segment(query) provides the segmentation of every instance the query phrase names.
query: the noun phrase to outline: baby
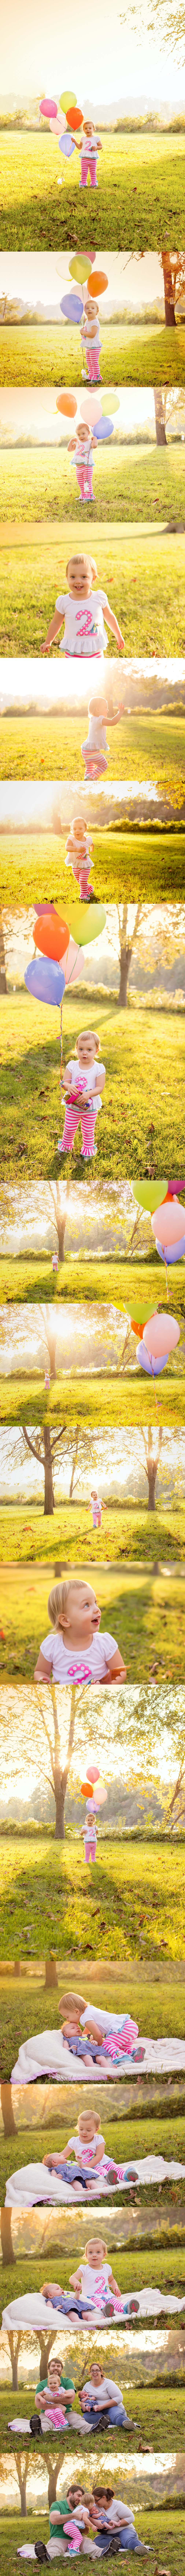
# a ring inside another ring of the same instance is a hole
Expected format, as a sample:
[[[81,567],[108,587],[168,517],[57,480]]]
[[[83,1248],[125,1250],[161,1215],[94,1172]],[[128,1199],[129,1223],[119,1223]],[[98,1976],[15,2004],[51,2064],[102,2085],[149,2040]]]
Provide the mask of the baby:
[[[65,2392],[65,2384],[63,2388],[61,2373],[61,2363],[57,2355],[48,2359],[47,2372],[47,2382],[43,2387],[41,2382],[38,2383],[35,2394],[35,2411],[30,2421],[30,2428],[34,2435],[41,2432],[45,2425],[61,2430],[68,2427],[68,2417],[75,2391],[74,2384],[71,2380],[71,2385]],[[38,2396],[40,2400],[40,2408],[38,2412]],[[44,2425],[42,2428],[42,2417],[44,2417]],[[43,2159],[44,2163],[50,2160]]]
[[[82,1031],[76,1041],[75,1055],[78,1059],[71,1058],[62,1077],[63,1087],[67,1095],[67,1102],[63,1134],[58,1150],[61,1154],[72,1150],[75,1134],[81,1121],[82,1138],[81,1159],[87,1160],[97,1153],[97,1147],[94,1141],[94,1133],[97,1114],[102,1105],[102,1100],[99,1085],[100,1079],[103,1091],[105,1086],[105,1067],[101,1061],[97,1072],[96,1058],[99,1054],[100,1041],[96,1033],[89,1031]]]
[[[100,1685],[106,1682],[113,1684],[126,1679],[126,1668],[116,1642],[107,1631],[99,1638],[101,1614],[95,1594],[91,1587],[80,1579],[73,1578],[67,1582],[58,1583],[51,1590],[48,1600],[48,1614],[52,1624],[52,1633],[42,1641],[34,1673],[34,1679],[49,1684],[54,1679],[56,1683],[89,1683],[98,1681]]]
[[[106,732],[107,722],[112,726],[118,722],[124,708],[120,703],[110,712],[107,701],[99,696],[89,700],[88,706],[89,726],[88,737],[85,738],[81,745],[82,756],[85,762],[85,785],[90,779],[95,779],[106,773],[108,765],[107,756],[109,749]]]
[[[100,341],[99,310],[98,303],[89,294],[84,305],[84,310],[82,322],[80,327],[82,344],[82,351],[85,347],[85,354],[87,361],[88,380],[91,382],[102,382],[99,365],[99,352],[102,345]]]
[[[93,893],[93,886],[89,879],[92,868],[92,859],[89,854],[93,852],[94,844],[80,818],[71,822],[70,831],[67,837],[65,862],[66,866],[72,868],[73,875],[79,886],[81,900],[89,901]]]
[[[70,2314],[74,2322],[77,2314],[84,2323],[89,2322],[89,2316],[97,2306],[101,2316],[109,2317],[114,2314],[114,2303],[122,2306],[121,2294],[107,2257],[107,2247],[103,2239],[88,2240],[85,2249],[85,2260],[80,2261],[78,2270],[70,2276],[70,2285],[69,2294],[62,2291],[60,2285],[46,2283],[43,2287],[43,2295],[47,2302],[52,2297],[53,2306],[62,2307],[62,2314]],[[74,2302],[71,2295],[74,2291]]]
[[[65,657],[102,657],[107,647],[107,637],[105,629],[103,612],[105,611],[106,622],[115,638],[119,652],[124,652],[124,640],[118,622],[111,609],[106,593],[99,588],[94,599],[93,591],[97,575],[97,568],[95,559],[84,554],[68,559],[66,570],[68,581],[68,592],[57,597],[54,615],[48,628],[46,639],[40,650],[43,654],[48,653],[53,642],[58,642],[61,626],[64,622],[64,640],[60,646],[60,650],[65,653]]]
[[[72,454],[75,463],[76,471],[76,478],[79,486],[82,502],[86,506],[86,501],[92,501],[93,497],[92,475],[94,454],[97,448],[98,443],[96,437],[92,434],[90,425],[86,422],[80,421],[78,430],[74,432],[73,437],[68,444],[68,455]]]

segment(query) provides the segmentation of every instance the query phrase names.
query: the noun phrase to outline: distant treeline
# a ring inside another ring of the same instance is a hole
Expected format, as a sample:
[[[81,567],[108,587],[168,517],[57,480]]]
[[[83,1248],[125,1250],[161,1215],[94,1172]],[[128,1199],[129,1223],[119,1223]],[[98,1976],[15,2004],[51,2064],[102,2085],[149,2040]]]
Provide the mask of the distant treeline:
[[[180,114],[173,117],[165,118],[160,113],[152,112],[147,115],[126,116],[122,118],[110,119],[109,123],[98,119],[98,129],[100,134],[119,133],[134,133],[146,131],[165,133],[176,133],[185,131],[185,114]],[[26,130],[32,132],[42,131],[46,134],[50,132],[50,120],[35,113],[31,118],[30,111],[20,109],[11,114],[1,112],[0,121],[0,130]]]

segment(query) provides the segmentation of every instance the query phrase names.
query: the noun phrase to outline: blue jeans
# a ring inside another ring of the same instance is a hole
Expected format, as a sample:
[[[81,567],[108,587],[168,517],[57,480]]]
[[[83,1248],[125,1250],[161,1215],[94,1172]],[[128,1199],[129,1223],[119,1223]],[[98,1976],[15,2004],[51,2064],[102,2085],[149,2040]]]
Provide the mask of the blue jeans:
[[[101,2429],[106,2429],[106,2424],[112,2424],[120,2426],[125,2422],[127,2423],[127,2418],[124,2408],[113,2406],[109,2409],[98,2408],[93,2408],[93,2402],[85,2407],[84,2420],[88,2422],[92,2430],[96,2429],[100,2423]]]

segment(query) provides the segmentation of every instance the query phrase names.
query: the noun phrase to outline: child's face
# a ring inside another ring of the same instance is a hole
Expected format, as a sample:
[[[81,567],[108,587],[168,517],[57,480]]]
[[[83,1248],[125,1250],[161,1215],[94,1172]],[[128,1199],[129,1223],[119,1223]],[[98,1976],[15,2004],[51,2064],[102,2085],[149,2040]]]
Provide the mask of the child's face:
[[[89,2241],[85,2250],[86,2252],[87,2260],[91,2267],[96,2269],[101,2266],[104,2260],[104,2251],[105,2253],[104,2245],[102,2240],[96,2239],[98,2240]]]
[[[70,595],[76,599],[79,597],[86,597],[90,594],[93,582],[96,576],[85,558],[80,561],[77,557],[69,560],[67,569],[68,585]]]
[[[79,2029],[79,2018],[71,2014],[66,2020],[62,2022],[62,2026],[64,2035],[77,2036]]]
[[[69,1629],[76,1647],[82,1648],[87,1643],[91,1643],[94,1635],[100,1628],[101,1612],[94,1592],[88,1584],[80,1583],[76,1586],[71,1584],[70,1589],[68,1614],[63,1622],[64,1640]]]
[[[107,721],[108,715],[108,703],[101,697],[89,701],[88,714],[99,719],[103,722]]]
[[[80,1067],[91,1065],[94,1061],[94,1054],[95,1042],[93,1036],[90,1032],[80,1036],[77,1045],[77,1054]]]
[[[88,319],[95,320],[98,315],[98,304],[95,299],[89,296],[86,302],[84,309]]]
[[[48,2385],[51,2393],[55,2394],[58,2390],[60,2385],[61,2375],[61,2366],[59,2361],[48,2363]]]
[[[88,435],[91,439],[91,430],[88,421],[79,423],[79,428],[77,434],[81,440],[85,440]]]
[[[72,823],[71,830],[73,839],[77,845],[86,847],[86,842],[87,836],[85,828],[82,821],[82,824],[80,820]]]
[[[94,2124],[93,2119],[80,2115],[77,2124],[79,2136],[79,2142],[84,2143],[91,2143],[94,2135]]]

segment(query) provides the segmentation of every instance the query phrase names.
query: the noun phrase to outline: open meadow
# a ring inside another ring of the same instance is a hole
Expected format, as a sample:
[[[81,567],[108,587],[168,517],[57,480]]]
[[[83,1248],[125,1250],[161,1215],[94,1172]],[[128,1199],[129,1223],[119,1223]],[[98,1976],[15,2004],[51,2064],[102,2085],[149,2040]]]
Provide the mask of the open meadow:
[[[183,1167],[185,1013],[172,1007],[135,1002],[122,1009],[114,996],[103,997],[101,991],[96,996],[96,1020],[100,1042],[100,1057],[106,1069],[106,1081],[96,1129],[98,1179],[109,1182],[119,1177],[140,1179],[145,1170],[152,1115],[155,1144],[155,1168],[161,1172]],[[64,1108],[60,1093],[59,1014],[56,1006],[39,1006],[24,987],[15,994],[4,994],[2,1002],[1,1164],[1,1179],[13,1181],[20,1170],[24,1180],[30,1177],[52,1178],[59,1169],[77,1175],[80,1189],[87,1180],[90,1191],[93,1185],[94,1163],[81,1163],[81,1125],[76,1132],[73,1148],[61,1166],[57,1141],[63,1135]],[[81,989],[80,999],[76,990],[63,998],[63,1072],[74,1051],[78,1032],[93,1025],[93,1003]],[[159,1264],[159,1292],[162,1297],[163,1269]]]
[[[181,529],[174,535],[163,523],[159,530],[125,526],[121,532],[119,523],[106,521],[103,528],[97,520],[95,561],[96,559],[98,587],[104,588],[125,640],[126,656],[183,656],[185,651],[184,538]],[[1,529],[0,616],[0,650],[2,656],[38,655],[44,646],[48,625],[54,614],[56,599],[67,590],[66,564],[71,552],[91,545],[90,532],[93,508],[90,503],[82,522],[82,511],[66,524],[58,520],[55,533],[50,519],[45,521],[40,534],[40,523],[5,524]],[[122,670],[122,654],[118,657],[117,641],[109,626],[107,631],[108,642],[104,657],[105,683],[106,679],[106,659],[116,660]],[[115,728],[114,767],[112,763],[112,735],[111,742],[110,773],[118,777],[118,744],[119,728]],[[61,637],[57,648],[52,644],[50,659],[58,659]],[[66,738],[64,749],[65,775],[69,775]]]
[[[185,386],[185,331],[183,321],[176,317],[176,332],[162,323],[138,323],[105,322],[101,315],[101,374],[104,388],[114,385],[159,386],[163,383],[169,386]],[[61,323],[42,322],[29,324],[0,324],[0,385],[50,385],[81,386],[82,378],[81,344],[79,331],[69,325],[64,329]],[[85,366],[82,380],[88,382]]]
[[[155,2576],[156,2563],[166,2564],[170,2554],[170,2576],[182,2576],[183,2557],[185,2545],[185,2512],[180,2505],[177,2513],[169,2504],[166,2509],[150,2512],[139,2512],[139,2530],[143,2540],[143,2545],[150,2548],[151,2569]],[[17,2551],[20,2544],[21,2521],[20,2514],[0,2514],[1,2576],[12,2576],[12,2571],[17,2570]],[[33,2526],[39,2538],[44,2538],[46,2545],[48,2541],[48,2515],[41,2513],[39,2507],[34,2517],[28,2513],[26,2523],[26,2541],[33,2541]],[[122,2554],[117,2555],[115,2550],[113,2557],[109,2554],[110,2576],[120,2576]]]
[[[185,868],[185,831],[179,822],[179,829],[165,827],[163,833],[158,824],[152,831],[147,824],[145,832],[141,824],[133,833],[131,826],[125,833],[115,814],[113,805],[113,820],[106,825],[106,815],[101,830],[97,831],[96,820],[92,818],[94,899],[99,903],[108,902],[151,900],[156,904],[162,902],[184,898]],[[65,841],[61,827],[61,833],[45,831],[2,832],[0,839],[0,906],[32,905],[37,890],[37,900],[41,901],[52,892],[52,898],[57,907],[67,900],[67,888],[74,886],[74,878],[67,875],[65,860]],[[75,900],[80,909],[79,887],[76,883]],[[12,741],[15,728],[12,723]]]
[[[93,234],[95,251],[101,241],[109,249],[118,251],[124,245],[129,252],[160,248],[166,236],[184,243],[185,213],[185,181],[184,132],[110,131],[105,129],[102,136],[102,152],[99,165],[97,194],[93,193]],[[79,251],[89,246],[89,234],[91,195],[89,181],[85,193],[80,193],[78,153],[67,165],[62,186],[57,186],[61,175],[58,146],[50,133],[11,130],[7,128],[0,135],[0,177],[2,204],[1,237],[2,249],[15,250],[33,249],[76,250],[76,239]]]
[[[176,2385],[165,2389],[159,2384],[157,2389],[139,2387],[128,2394],[128,2384],[124,2387],[123,2376],[123,2364],[119,2356],[119,2384],[122,2388],[123,2403],[130,2416],[130,2424],[117,2432],[111,2428],[111,2446],[115,2463],[117,2453],[129,2456],[133,2448],[135,2455],[143,2447],[153,2447],[154,2451],[183,2451],[184,2441],[184,2390]],[[10,2427],[13,2422],[16,2407],[20,2419],[27,2415],[29,2425],[30,2412],[34,2412],[35,2381],[30,2391],[18,2383],[18,2399],[10,2390],[1,2389],[0,2403],[1,2421],[1,2450],[12,2453],[15,2436]],[[78,2458],[82,2432],[73,2423],[72,2434],[65,2426],[65,2452],[66,2462],[70,2461],[72,2443],[73,2459]],[[74,2352],[70,2366],[77,2392],[72,2404],[79,2417],[78,2385],[79,2363]],[[102,2435],[97,2424],[95,2445],[98,2474],[101,2477]],[[110,2429],[103,2430],[103,2454],[107,2456],[107,2475],[109,2479]],[[52,2444],[52,2428],[44,2433],[44,2449],[47,2457],[47,2446]],[[20,2432],[16,2431],[16,2450],[18,2454],[21,2444],[21,2421]],[[111,2355],[110,2368],[115,2376],[115,2358],[113,2364]],[[178,2557],[176,2557],[175,2576],[177,2576]],[[2,2536],[0,2523],[0,2541],[2,2550]],[[178,2533],[181,2517],[178,2512]],[[153,2533],[153,2515],[150,2532]],[[12,2575],[13,2555],[12,2551],[11,2570]]]
[[[143,824],[143,809],[148,823],[153,790],[155,816],[160,828],[162,818],[165,827],[174,822],[177,828],[185,825],[184,715],[174,708],[174,712],[163,710],[125,715],[111,732],[108,764],[111,780],[116,781],[121,794],[121,782],[124,781],[125,824],[132,823],[134,806],[134,823]],[[87,716],[66,716],[58,712],[54,715],[40,713],[1,715],[0,733],[1,780],[17,779],[78,780],[84,779],[84,765],[81,748]],[[148,843],[148,832],[146,838],[146,858]],[[65,874],[65,900],[67,895]],[[143,782],[143,799],[141,792]]]
[[[118,431],[113,438],[97,444],[93,461],[93,499],[88,508],[88,529],[90,508],[90,523],[119,522],[154,524],[157,528],[162,523],[185,523],[184,459],[181,441],[168,441],[166,449],[157,449],[156,444],[120,441]],[[77,484],[74,458],[61,438],[61,445],[14,445],[0,449],[0,522],[35,522],[67,519],[81,522],[82,510],[80,491]],[[73,435],[73,422],[68,422],[68,439]]]

